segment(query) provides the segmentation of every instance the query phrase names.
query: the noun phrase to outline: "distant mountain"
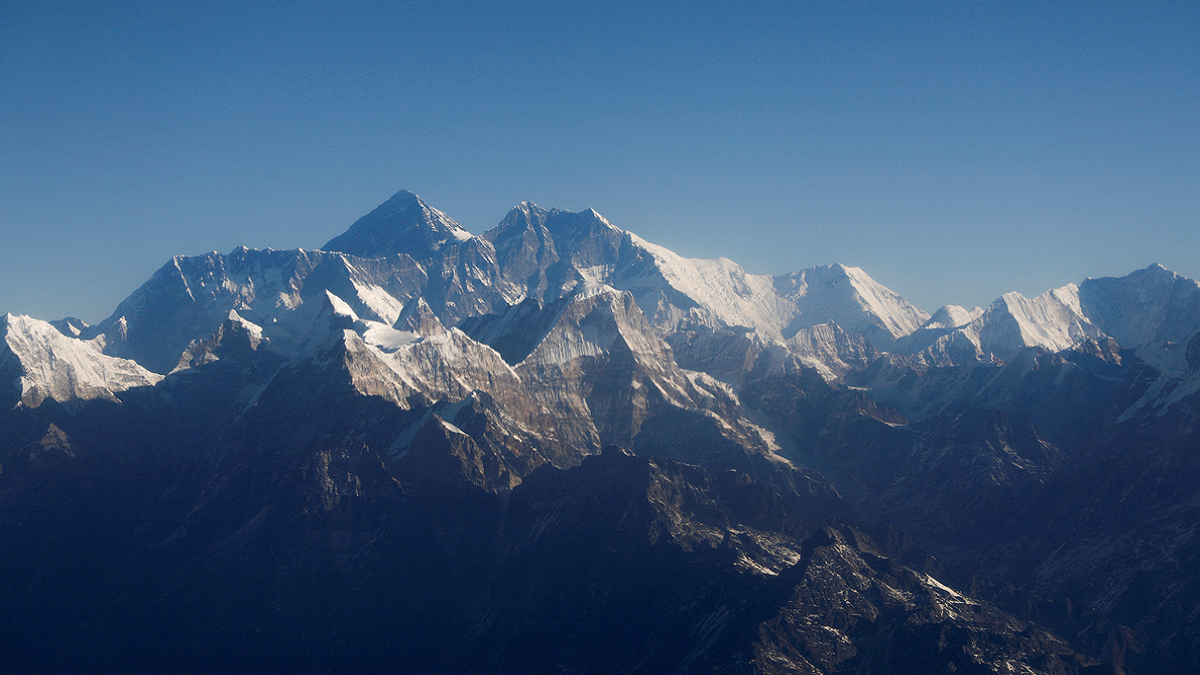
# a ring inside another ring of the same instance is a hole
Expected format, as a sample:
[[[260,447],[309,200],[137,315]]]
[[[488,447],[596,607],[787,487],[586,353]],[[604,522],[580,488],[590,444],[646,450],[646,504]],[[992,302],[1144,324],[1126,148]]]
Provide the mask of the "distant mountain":
[[[471,235],[456,222],[441,212],[428,206],[415,194],[402,189],[370,213],[356,221],[346,232],[326,243],[321,250],[344,253],[363,258],[385,257],[398,254],[405,254],[417,259],[425,259],[440,250],[444,245],[470,239]]]
[[[1200,311],[1200,289],[1195,281],[1183,278],[1156,264],[1122,278],[1087,279],[1079,286],[1072,284],[1029,300],[1016,293],[1005,294],[984,310],[971,312],[952,306],[943,307],[927,324],[901,338],[894,347],[896,353],[919,355],[934,364],[957,364],[972,361],[1008,361],[1024,348],[1035,347],[1056,351],[1067,349],[1083,341],[1111,338],[1124,347],[1141,350],[1140,356],[1171,368],[1178,368],[1181,363],[1177,357],[1173,362],[1162,353],[1168,344],[1177,344],[1193,335],[1199,327],[1196,318]]]
[[[0,321],[5,341],[0,347],[0,371],[11,390],[6,391],[2,406],[36,408],[47,399],[63,403],[101,399],[116,402],[121,392],[134,387],[152,387],[163,378],[143,368],[135,362],[103,355],[104,337],[87,341],[66,336],[49,323],[26,317],[7,314]]]
[[[1121,278],[1089,279],[1029,299],[1011,292],[984,308],[943,307],[930,316],[855,268],[832,264],[776,276],[750,274],[732,261],[687,259],[612,224],[594,210],[572,213],[521,202],[494,228],[476,237],[410,192],[401,191],[318,250],[247,250],[172,258],[98,325],[6,315],[0,325],[0,631],[0,670],[7,672],[330,672],[352,661],[369,670],[527,672],[1174,673],[1200,669],[1200,548],[1195,533],[1195,431],[1200,414],[1200,285],[1155,265]]]

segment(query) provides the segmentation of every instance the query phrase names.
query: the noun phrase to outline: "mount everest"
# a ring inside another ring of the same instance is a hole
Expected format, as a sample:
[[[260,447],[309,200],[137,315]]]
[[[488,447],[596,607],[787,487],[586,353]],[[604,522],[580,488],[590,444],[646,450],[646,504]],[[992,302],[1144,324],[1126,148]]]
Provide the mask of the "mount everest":
[[[1010,292],[984,308],[943,307],[928,315],[852,266],[829,265],[777,276],[749,274],[731,260],[690,260],[614,226],[593,209],[577,214],[523,203],[478,237],[403,190],[319,249],[235,251],[173,258],[98,325],[5,316],[0,368],[6,377],[0,463],[7,630],[34,649],[4,649],[0,657],[21,670],[146,669],[165,661],[179,668],[325,672],[355,652],[380,665],[397,654],[416,671],[548,672],[556,663],[583,672],[1176,672],[1200,666],[1199,590],[1194,587],[1195,423],[1200,407],[1200,285],[1155,265],[1121,278],[1089,279],[1029,299]]]

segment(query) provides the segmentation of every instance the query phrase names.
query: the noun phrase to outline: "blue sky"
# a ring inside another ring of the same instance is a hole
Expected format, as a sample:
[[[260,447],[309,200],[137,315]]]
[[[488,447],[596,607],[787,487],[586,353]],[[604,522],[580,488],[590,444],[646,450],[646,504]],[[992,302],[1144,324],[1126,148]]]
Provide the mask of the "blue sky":
[[[172,256],[239,247],[318,247],[400,188],[412,190],[477,234],[491,227],[519,200],[575,211],[593,207],[617,225],[691,257],[729,257],[755,273],[779,273],[834,261],[856,266],[930,312],[942,304],[984,305],[1008,290],[1031,295],[1091,276],[1122,275],[1156,261],[1188,277],[1200,278],[1200,10],[1191,2],[823,2],[803,3],[611,2],[509,3],[295,2],[99,3],[18,0],[0,5],[0,311],[98,321]]]

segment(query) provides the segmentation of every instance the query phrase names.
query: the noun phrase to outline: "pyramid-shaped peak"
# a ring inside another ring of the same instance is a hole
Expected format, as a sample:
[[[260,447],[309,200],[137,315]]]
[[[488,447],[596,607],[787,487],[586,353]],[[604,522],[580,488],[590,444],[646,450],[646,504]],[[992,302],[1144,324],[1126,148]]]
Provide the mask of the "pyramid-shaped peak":
[[[401,190],[371,212],[359,219],[344,233],[326,243],[322,250],[336,251],[367,258],[382,257],[398,254],[407,254],[417,259],[427,258],[445,246],[470,239],[472,235],[442,212],[429,206],[418,195],[406,190]]]
[[[387,200],[373,210],[372,215],[383,211],[392,212],[396,212],[410,208],[414,206],[421,209],[426,209],[430,208],[418,195],[410,191],[402,189],[395,193]]]
[[[961,306],[947,304],[938,309],[922,327],[929,329],[947,329],[960,327],[969,323],[983,314],[984,309],[977,306],[969,310]]]
[[[594,219],[611,228],[615,228],[605,217],[593,208],[589,208],[583,213],[586,215]]]
[[[445,328],[430,307],[422,297],[418,296],[409,301],[404,307],[393,326],[396,330],[409,331],[427,337],[444,333]]]
[[[788,336],[800,329],[812,327],[832,320],[848,332],[861,334],[878,349],[887,351],[895,340],[916,330],[930,318],[928,314],[906,301],[896,293],[880,284],[859,268],[836,263],[817,266],[773,278],[774,289],[779,296],[795,303],[799,312],[783,333]]]

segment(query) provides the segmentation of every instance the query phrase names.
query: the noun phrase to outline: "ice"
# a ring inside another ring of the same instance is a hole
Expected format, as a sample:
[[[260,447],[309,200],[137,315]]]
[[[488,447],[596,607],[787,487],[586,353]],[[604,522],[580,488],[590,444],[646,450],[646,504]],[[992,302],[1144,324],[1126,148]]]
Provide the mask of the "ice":
[[[413,332],[399,330],[385,324],[374,322],[363,322],[368,326],[363,334],[364,341],[385,351],[394,351],[420,340],[421,336]]]
[[[131,361],[102,354],[103,338],[83,340],[66,336],[46,321],[8,314],[3,317],[3,330],[7,353],[0,355],[0,360],[15,360],[20,372],[21,406],[36,408],[47,398],[59,401],[102,399],[119,401],[118,393],[134,387],[152,386],[163,378]]]

